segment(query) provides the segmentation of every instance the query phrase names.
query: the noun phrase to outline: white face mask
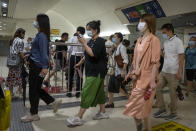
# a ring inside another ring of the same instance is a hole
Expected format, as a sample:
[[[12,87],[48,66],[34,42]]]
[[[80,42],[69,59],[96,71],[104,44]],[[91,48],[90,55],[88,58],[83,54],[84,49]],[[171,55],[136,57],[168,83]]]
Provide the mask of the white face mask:
[[[141,32],[144,32],[146,28],[146,23],[144,22],[139,22],[138,26],[138,30]]]

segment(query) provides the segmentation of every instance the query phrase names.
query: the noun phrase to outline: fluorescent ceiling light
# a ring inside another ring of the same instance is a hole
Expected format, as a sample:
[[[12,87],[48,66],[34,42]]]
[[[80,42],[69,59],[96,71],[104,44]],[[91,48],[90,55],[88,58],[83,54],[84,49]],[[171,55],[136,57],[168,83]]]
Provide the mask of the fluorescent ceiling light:
[[[0,24],[0,29],[2,27]]]
[[[3,1],[2,6],[5,8],[7,8],[7,3],[4,3]]]
[[[6,16],[8,15],[5,13],[3,13],[4,18]]]
[[[0,30],[2,30],[1,28]]]

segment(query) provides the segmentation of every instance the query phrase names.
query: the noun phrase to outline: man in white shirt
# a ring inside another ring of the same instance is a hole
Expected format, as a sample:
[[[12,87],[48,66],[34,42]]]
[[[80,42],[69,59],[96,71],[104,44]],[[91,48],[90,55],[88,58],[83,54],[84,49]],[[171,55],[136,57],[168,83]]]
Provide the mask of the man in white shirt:
[[[69,92],[67,94],[68,97],[72,97],[72,92],[71,94],[72,90],[73,80],[75,70],[74,67],[81,59],[83,55],[85,50],[83,46],[69,46],[68,49],[69,64],[69,70],[68,74],[69,84],[68,90]],[[83,36],[85,33],[85,28],[83,27],[78,27],[76,31],[76,32],[71,40],[71,43],[75,43],[81,45],[78,40],[78,37],[83,37]],[[80,97],[80,93],[82,86],[82,81],[83,81],[78,72],[77,70],[76,88],[76,93],[75,95],[78,99]],[[83,69],[83,65],[81,70],[80,68],[81,72]]]
[[[115,93],[119,93],[120,92],[124,95],[128,97],[128,93],[126,91],[125,86],[122,85],[122,81],[124,80],[127,70],[127,66],[129,62],[128,58],[127,51],[126,47],[122,44],[123,39],[123,35],[120,33],[115,33],[113,39],[112,37],[112,42],[114,43],[116,48],[114,52],[114,58],[117,56],[121,55],[123,65],[120,67],[115,59],[115,70],[114,75],[111,75],[109,81],[108,87],[109,97],[109,103],[104,107],[109,108],[114,108],[113,98],[113,94]]]
[[[157,88],[157,99],[159,107],[159,111],[154,114],[154,117],[157,118],[163,117],[167,120],[173,120],[178,118],[177,115],[177,100],[176,89],[178,85],[179,79],[180,81],[182,77],[184,58],[184,48],[182,40],[179,39],[174,33],[174,27],[171,25],[173,24],[166,24],[162,26],[162,35],[165,40],[164,45],[163,43],[164,51],[164,62],[163,66],[162,71],[160,74],[159,82],[160,82],[159,86]],[[171,103],[170,106],[170,111],[171,111],[170,115],[169,115],[165,117],[163,116],[167,113],[166,110],[165,104],[164,102],[162,90],[167,84],[168,88],[169,86]]]

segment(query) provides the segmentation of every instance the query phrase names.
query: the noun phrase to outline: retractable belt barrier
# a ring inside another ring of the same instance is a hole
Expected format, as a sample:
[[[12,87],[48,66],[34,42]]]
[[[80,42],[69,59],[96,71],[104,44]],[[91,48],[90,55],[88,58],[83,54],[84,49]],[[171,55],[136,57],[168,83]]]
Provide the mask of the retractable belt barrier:
[[[52,59],[53,63],[52,65],[50,62],[49,67],[49,73],[48,71],[49,78],[49,87],[46,87],[44,88],[47,92],[52,93],[65,93],[65,92],[69,93],[70,79],[70,62],[71,54],[70,56],[69,54],[67,58],[67,52],[66,51],[66,56],[63,54],[65,53],[63,49],[63,51],[58,51],[58,50],[53,52],[52,49],[53,46],[69,46],[69,47],[73,46],[82,47],[82,45],[80,44],[72,43],[54,42],[50,42],[50,46],[49,55],[51,61]],[[82,64],[79,68],[79,70],[74,70],[74,74],[73,81],[75,81],[76,75],[78,73],[80,77],[80,86],[82,82]],[[81,58],[85,55],[84,54],[83,52],[76,52],[75,59],[75,64],[77,64],[76,61],[76,56],[80,56]],[[53,83],[51,80],[50,75],[52,71],[53,70],[55,73],[55,78]],[[61,72],[60,85],[57,78],[59,77],[58,72]],[[58,55],[60,54],[62,55],[60,55],[62,59],[58,59]],[[68,52],[68,54],[72,53],[70,52]],[[79,93],[81,91],[81,87],[80,89]],[[50,86],[51,84],[54,86]],[[51,69],[54,68],[56,68],[55,69]],[[64,78],[66,77],[66,79]],[[64,81],[66,80],[66,82]],[[65,74],[65,77],[64,76]]]
[[[69,55],[65,57],[63,53],[65,52],[63,51],[58,51],[58,50],[53,52],[52,49],[53,46],[61,46],[74,47],[72,46],[82,47],[82,45],[80,44],[72,43],[54,42],[50,42],[50,47],[49,54],[50,60],[53,59],[55,60],[52,60],[54,64],[49,65],[49,82],[49,87],[45,87],[44,89],[48,92],[51,93],[76,93],[81,92],[82,88],[83,76],[83,65],[80,66],[79,69],[74,69],[74,73],[73,82],[75,84],[70,83],[70,72],[71,74],[70,66],[71,52],[66,52],[66,54],[70,54]],[[74,60],[75,62],[73,63],[77,64],[77,59],[79,56],[81,60],[84,55],[84,52],[76,52],[74,56],[75,56]],[[50,75],[52,71],[53,70],[54,70],[55,74],[55,78],[53,83],[51,80]],[[76,90],[77,86],[77,81],[76,83],[77,77],[79,78],[80,90]],[[74,91],[69,91],[70,84],[74,85],[76,86],[73,86]],[[59,77],[58,72],[61,72],[61,79],[59,84],[58,75]],[[60,61],[58,58],[58,54],[61,53],[62,58]],[[106,48],[110,48],[112,46],[106,46]],[[52,65],[54,69],[55,67],[55,71],[53,68],[52,70]],[[60,69],[58,69],[59,67],[60,64]],[[56,54],[55,55],[55,56],[52,55]],[[111,66],[110,64],[109,66]],[[66,76],[66,80],[65,78]],[[50,86],[51,85],[53,86]]]

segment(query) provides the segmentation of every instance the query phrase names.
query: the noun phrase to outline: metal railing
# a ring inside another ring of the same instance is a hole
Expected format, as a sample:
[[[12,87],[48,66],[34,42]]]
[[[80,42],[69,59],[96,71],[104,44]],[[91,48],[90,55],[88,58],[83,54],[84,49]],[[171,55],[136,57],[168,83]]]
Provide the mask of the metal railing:
[[[60,86],[63,92],[70,93],[74,93],[81,92],[82,88],[83,77],[79,73],[84,72],[82,67],[83,65],[80,66],[79,70],[78,72],[75,68],[74,71],[73,83],[75,82],[75,84],[73,84],[76,88],[72,88],[72,90],[72,91],[69,91],[70,83],[71,85],[70,80],[70,64],[71,52],[66,53],[69,54],[67,58],[66,56],[66,60],[68,60],[68,62],[65,66],[65,61],[64,57],[62,57],[61,63],[62,63],[60,71],[61,73],[61,86]],[[83,45],[79,44],[71,43],[55,42],[51,42],[50,45],[50,59],[52,56],[51,47],[54,45],[67,46],[71,47],[72,46],[77,46],[81,47]],[[79,74],[80,78],[80,89],[78,92],[76,89],[77,87],[77,83],[76,80],[77,74]],[[77,64],[77,59],[76,57],[79,56],[82,58],[84,55],[84,51],[83,53],[79,52],[77,53],[75,53],[75,61],[74,63]],[[114,72],[115,70],[115,64],[112,63],[112,65],[109,61],[108,66],[108,68],[114,68]],[[64,90],[65,84],[65,80],[64,76],[66,72],[67,73],[66,78],[67,76],[66,80],[67,90]],[[56,51],[54,53],[56,54],[56,58],[57,60],[58,53],[63,53],[63,51]],[[55,86],[55,87],[59,86],[56,78],[54,82]],[[109,55],[108,58],[109,59],[113,59],[113,56]],[[106,48],[111,48],[111,46],[106,46]],[[51,82],[51,81],[49,77],[49,86]],[[58,76],[57,72],[54,73],[56,73],[56,77]],[[52,70],[49,70],[49,75],[51,71]],[[56,65],[59,63],[55,63]],[[75,91],[74,92],[73,89],[75,89]],[[108,84],[109,83],[105,84],[108,85]],[[59,61],[54,61],[57,62]],[[61,55],[63,56],[63,54]],[[50,67],[49,69],[51,69]],[[109,75],[111,75],[110,73]],[[114,63],[114,60],[113,61]],[[49,88],[50,90],[50,87]]]
[[[53,61],[57,69],[59,65],[60,64],[60,70],[56,69],[55,74],[56,79],[54,79],[54,83],[55,85],[54,87],[61,87],[61,90],[64,92],[71,93],[73,92],[69,92],[69,87],[71,83],[70,82],[70,61],[71,55],[67,55],[69,56],[65,58],[63,53],[65,52],[63,51],[56,51],[52,52],[52,46],[71,46],[69,47],[74,46],[80,47],[82,46],[81,44],[71,43],[55,42],[50,42],[50,47],[49,56],[51,60],[53,56],[52,54],[55,54],[55,60],[53,60]],[[82,64],[79,68],[79,71],[77,71],[78,70],[74,69],[74,74],[73,81],[76,81],[76,76],[78,72],[81,72],[79,73],[83,72]],[[81,58],[85,55],[84,54],[83,52],[76,52],[75,55],[75,62],[73,63],[77,64],[76,61],[76,56],[80,56]],[[58,71],[61,72],[61,86],[59,86],[57,80],[58,82]],[[62,58],[60,63],[59,63],[60,59],[58,59],[58,54],[61,53]],[[83,74],[79,74],[80,76],[80,85],[82,85],[82,82],[83,80],[81,76]],[[50,64],[49,71],[49,75],[50,77],[51,71],[51,66]],[[51,84],[51,78],[49,77],[49,84],[50,86]],[[65,84],[65,82],[67,86],[67,90],[64,90]],[[82,90],[82,86],[80,86],[80,91],[78,91],[79,92]],[[71,52],[66,52],[66,54],[71,54]],[[49,90],[51,90],[51,85],[49,88]],[[55,88],[55,93],[56,91],[56,89],[58,88]],[[77,92],[77,91],[72,91],[75,92]],[[65,79],[65,78],[66,77],[68,78]],[[66,58],[66,62],[65,60]],[[66,74],[67,72],[67,76]],[[65,76],[64,78],[64,74]],[[66,80],[66,83],[65,81]]]

